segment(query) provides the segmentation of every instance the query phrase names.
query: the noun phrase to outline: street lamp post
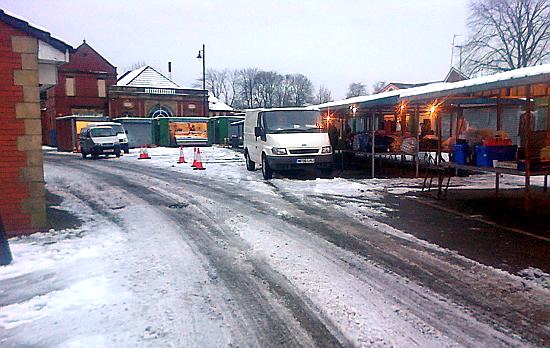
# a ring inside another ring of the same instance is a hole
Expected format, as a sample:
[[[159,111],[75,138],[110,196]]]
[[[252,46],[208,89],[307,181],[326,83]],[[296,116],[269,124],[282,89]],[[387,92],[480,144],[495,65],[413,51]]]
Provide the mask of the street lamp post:
[[[203,88],[206,92],[205,68],[205,44],[202,45],[202,50],[199,50],[197,57],[197,59],[202,59]],[[207,91],[205,97],[204,95],[203,106],[203,112],[204,116],[208,116],[208,93]]]

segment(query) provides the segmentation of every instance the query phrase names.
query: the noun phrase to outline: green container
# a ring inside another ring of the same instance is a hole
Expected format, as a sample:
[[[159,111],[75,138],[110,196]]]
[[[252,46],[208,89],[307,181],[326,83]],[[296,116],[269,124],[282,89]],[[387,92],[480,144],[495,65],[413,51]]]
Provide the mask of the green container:
[[[208,127],[208,118],[200,117],[161,117],[153,120],[153,137],[156,145],[167,147],[171,147],[183,145],[186,146],[199,146],[210,145],[207,133]]]
[[[244,120],[244,116],[217,116],[209,119],[208,134],[209,144],[231,144],[231,133],[230,124],[239,121]]]

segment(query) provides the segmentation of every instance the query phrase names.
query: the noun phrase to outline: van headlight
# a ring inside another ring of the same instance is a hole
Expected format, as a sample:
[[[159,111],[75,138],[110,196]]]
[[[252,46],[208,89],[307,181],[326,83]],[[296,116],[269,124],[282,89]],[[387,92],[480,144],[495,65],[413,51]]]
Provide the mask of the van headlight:
[[[287,153],[287,152],[286,148],[282,148],[274,147],[272,149],[272,153],[276,155],[286,155]]]
[[[322,149],[321,153],[324,154],[328,154],[332,153],[332,147],[330,146],[323,146]]]

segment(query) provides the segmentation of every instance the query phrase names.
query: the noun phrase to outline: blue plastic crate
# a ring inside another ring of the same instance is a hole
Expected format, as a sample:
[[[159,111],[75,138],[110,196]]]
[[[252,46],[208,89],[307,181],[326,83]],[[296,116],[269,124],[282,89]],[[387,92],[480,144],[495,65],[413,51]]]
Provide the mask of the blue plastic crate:
[[[510,146],[476,146],[476,165],[486,167],[493,167],[493,160],[506,161],[512,161],[516,160],[517,147],[515,144]]]

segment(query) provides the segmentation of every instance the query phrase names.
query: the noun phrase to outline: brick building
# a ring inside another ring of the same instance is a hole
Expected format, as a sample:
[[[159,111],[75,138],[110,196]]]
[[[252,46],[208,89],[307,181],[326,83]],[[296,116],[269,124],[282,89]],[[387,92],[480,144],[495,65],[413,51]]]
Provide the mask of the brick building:
[[[71,52],[69,62],[60,66],[58,70],[58,84],[46,91],[43,102],[42,125],[43,143],[48,145],[57,146],[55,121],[57,117],[71,115],[108,115],[108,104],[107,91],[110,86],[116,84],[117,74],[116,68],[84,41],[81,45]]]
[[[140,68],[126,73],[119,78],[117,84],[109,88],[109,116],[114,117],[147,117],[204,116],[208,115],[206,100],[207,96],[207,91],[201,89],[183,88],[148,65]]]
[[[40,91],[56,83],[57,65],[68,61],[69,52],[73,48],[61,41],[52,37],[46,32],[13,15],[0,10],[0,179],[0,214],[8,237],[33,232],[46,227],[45,192],[44,181],[40,111]]]
[[[405,89],[423,86],[437,82],[456,82],[468,79],[469,78],[457,69],[453,67],[451,67],[448,73],[445,78],[441,81],[435,81],[420,83],[399,83],[391,82],[384,86],[381,90],[375,93],[388,92],[401,89]]]

